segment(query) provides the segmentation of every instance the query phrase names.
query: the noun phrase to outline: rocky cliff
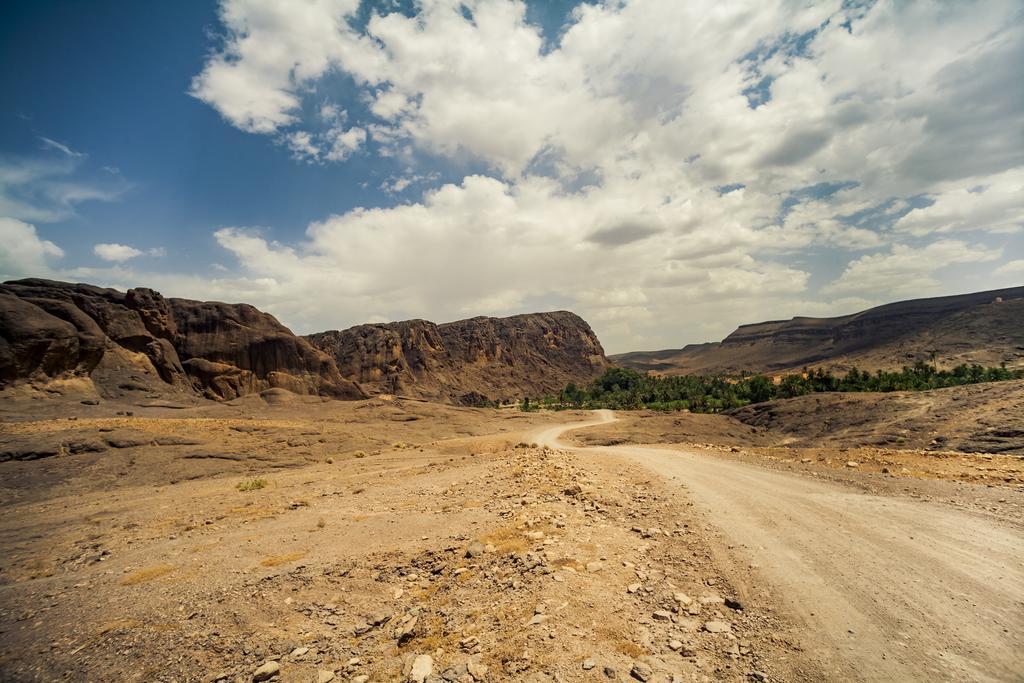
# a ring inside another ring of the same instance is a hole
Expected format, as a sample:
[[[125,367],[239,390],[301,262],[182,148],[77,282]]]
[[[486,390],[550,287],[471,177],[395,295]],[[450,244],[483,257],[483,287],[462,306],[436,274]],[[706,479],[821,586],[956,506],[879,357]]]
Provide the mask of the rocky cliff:
[[[365,396],[359,386],[341,376],[333,360],[279,323],[274,317],[248,305],[169,299],[150,289],[138,288],[122,292],[88,285],[29,279],[0,284],[0,389],[20,383],[40,383],[78,378],[87,380],[99,395],[113,399],[137,392],[150,397],[173,395],[228,399],[270,388],[283,388],[297,393],[356,399]]]
[[[835,318],[796,317],[790,320],[743,325],[720,342],[688,346],[681,349],[650,352],[635,352],[612,357],[612,361],[623,366],[669,374],[756,372],[780,372],[810,366],[832,367],[841,371],[855,365],[863,369],[892,369],[921,360],[948,367],[962,363],[1024,365],[1024,286],[969,294],[898,302]]]
[[[376,393],[393,393],[471,405],[556,393],[570,382],[585,383],[601,373],[608,365],[601,345],[588,324],[572,312],[558,311],[499,318],[480,317],[439,325],[422,320],[356,326],[342,331],[330,331],[306,336],[310,343],[334,357],[343,376]]]

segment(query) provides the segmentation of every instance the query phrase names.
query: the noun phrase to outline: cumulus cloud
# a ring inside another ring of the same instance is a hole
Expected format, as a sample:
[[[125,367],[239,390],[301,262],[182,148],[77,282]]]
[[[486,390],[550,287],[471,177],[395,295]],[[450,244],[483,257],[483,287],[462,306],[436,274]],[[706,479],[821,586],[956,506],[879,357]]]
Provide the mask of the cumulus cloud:
[[[631,0],[579,5],[556,40],[529,23],[524,2],[501,0],[430,0],[405,13],[359,6],[358,0],[314,0],[301,5],[269,0],[223,0],[220,13],[225,33],[189,90],[241,130],[284,142],[291,153],[310,162],[350,162],[356,154],[402,155],[415,148],[423,164],[384,184],[394,193],[411,188],[404,178],[431,177],[433,161],[466,163],[486,171],[443,186],[424,182],[421,200],[393,207],[361,208],[315,222],[302,240],[285,245],[243,227],[220,230],[216,240],[236,256],[243,281],[270,283],[255,292],[301,326],[322,324],[332,311],[352,322],[376,316],[453,316],[477,306],[487,314],[545,305],[574,306],[597,321],[610,346],[695,341],[734,322],[876,301],[877,297],[919,295],[947,285],[942,264],[988,263],[999,251],[989,237],[1021,229],[1024,88],[1016,72],[1024,56],[1024,23],[1014,0],[973,3],[734,3]],[[362,106],[343,110],[325,97],[329,80],[341,74]],[[831,284],[812,292],[821,253],[847,267]],[[318,282],[338,289],[338,302],[307,294]],[[634,292],[626,302],[611,294],[618,291]]]
[[[143,255],[156,256],[164,256],[166,251],[162,248],[153,248],[145,251],[126,245],[115,243],[99,243],[93,246],[93,253],[103,260],[120,263]]]
[[[64,253],[56,244],[39,236],[34,225],[12,218],[0,218],[0,281],[24,277],[44,277],[52,273],[53,262],[63,257]]]
[[[940,186],[932,198],[932,203],[928,206],[914,209],[895,222],[895,230],[917,236],[973,230],[1007,233],[1020,231],[1024,225],[1024,168],[1019,168],[984,178],[968,178],[951,185]]]
[[[1007,262],[995,269],[994,274],[1002,276],[1007,275],[1024,277],[1024,259],[1016,259]]]
[[[831,294],[849,295],[854,294],[865,295],[876,300],[880,294],[892,298],[925,296],[935,291],[939,284],[934,273],[955,264],[997,261],[1002,255],[1001,249],[969,244],[959,240],[940,240],[919,248],[903,245],[894,245],[889,252],[866,255],[850,263],[839,278],[825,287],[825,291]]]

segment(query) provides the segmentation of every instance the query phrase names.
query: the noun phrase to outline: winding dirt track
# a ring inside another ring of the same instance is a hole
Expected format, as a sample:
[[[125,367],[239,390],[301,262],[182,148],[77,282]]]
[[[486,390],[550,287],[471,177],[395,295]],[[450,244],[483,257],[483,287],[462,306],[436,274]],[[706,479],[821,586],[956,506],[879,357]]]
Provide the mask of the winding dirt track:
[[[620,446],[576,449],[593,456],[610,455],[629,459],[680,483],[734,547],[728,552],[758,567],[759,575],[780,606],[803,627],[805,654],[817,659],[834,680],[897,681],[1024,681],[1024,534],[1020,529],[944,505],[862,493],[837,484],[677,449]],[[537,440],[552,447],[571,448],[558,440],[563,432],[615,419],[611,411],[601,411],[597,421],[560,426],[537,433]]]

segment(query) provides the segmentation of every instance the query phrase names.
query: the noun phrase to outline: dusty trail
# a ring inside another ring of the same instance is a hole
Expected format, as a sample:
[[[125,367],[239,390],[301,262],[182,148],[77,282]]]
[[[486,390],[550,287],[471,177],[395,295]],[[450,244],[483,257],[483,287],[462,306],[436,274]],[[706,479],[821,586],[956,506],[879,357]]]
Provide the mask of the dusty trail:
[[[782,608],[805,627],[804,648],[840,680],[894,681],[917,680],[1024,681],[1024,534],[1020,529],[939,504],[861,493],[840,485],[676,449],[618,446],[586,449],[587,454],[619,456],[641,464],[662,476],[678,480],[735,548],[730,551],[755,566]],[[615,419],[611,411],[600,411],[598,420],[545,429],[535,437],[545,445],[567,448],[558,438],[564,432]]]

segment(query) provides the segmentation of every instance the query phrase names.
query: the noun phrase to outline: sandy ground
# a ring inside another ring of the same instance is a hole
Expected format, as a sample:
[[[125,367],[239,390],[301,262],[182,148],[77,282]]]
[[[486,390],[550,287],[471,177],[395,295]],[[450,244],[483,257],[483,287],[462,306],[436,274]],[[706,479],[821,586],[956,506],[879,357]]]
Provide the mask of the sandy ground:
[[[0,451],[20,457],[0,464],[0,680],[25,681],[272,681],[750,681],[885,680],[889,673],[935,679],[1013,680],[1021,611],[1019,493],[1015,487],[866,472],[751,454],[743,447],[574,449],[555,441],[565,429],[596,421],[590,413],[529,413],[459,408],[396,399],[327,404],[273,393],[230,405],[180,407],[158,406],[0,406]],[[986,618],[1010,631],[1000,637],[978,627]],[[945,591],[949,611],[935,613],[937,593]]]
[[[671,681],[820,680],[820,672],[800,652],[798,632],[776,616],[771,603],[743,601],[720,567],[719,550],[685,498],[641,467],[620,463],[586,462],[570,450],[545,448],[533,441],[536,430],[591,416],[452,408],[414,402],[380,400],[355,403],[224,406],[117,415],[117,406],[85,406],[78,415],[21,417],[1,423],[9,452],[25,452],[26,444],[58,444],[58,453],[35,460],[1,462],[0,579],[0,678],[6,681],[252,681],[266,665],[280,681],[563,681],[632,680]],[[120,445],[72,454],[67,444],[87,439]]]
[[[673,480],[688,493],[734,548],[734,556],[757,568],[751,589],[766,587],[783,600],[785,611],[803,625],[803,643],[810,656],[820,661],[829,678],[847,680],[1018,680],[1024,671],[1024,533],[1013,517],[1000,519],[940,503],[854,491],[847,486],[687,450],[620,446],[587,450],[588,457],[626,458]],[[543,441],[560,446],[556,431],[548,431]]]

